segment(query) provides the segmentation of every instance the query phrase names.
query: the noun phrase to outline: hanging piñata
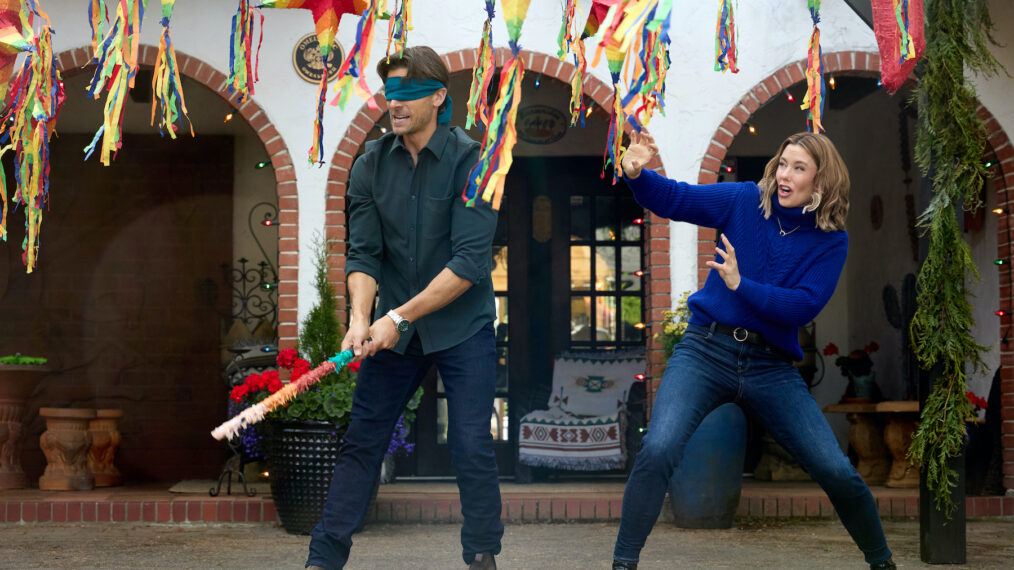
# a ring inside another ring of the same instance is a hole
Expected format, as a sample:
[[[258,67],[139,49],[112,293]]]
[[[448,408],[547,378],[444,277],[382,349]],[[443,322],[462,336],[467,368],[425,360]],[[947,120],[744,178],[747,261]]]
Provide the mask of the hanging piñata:
[[[807,127],[810,132],[823,132],[822,117],[826,95],[826,90],[823,75],[823,61],[820,43],[820,31],[818,25],[820,21],[819,13],[820,7],[820,0],[807,0],[809,10],[813,24],[813,31],[809,43],[805,76],[807,83],[807,90],[800,109],[807,110]]]
[[[7,100],[0,118],[0,155],[12,150],[15,174],[18,186],[12,201],[23,206],[26,219],[26,234],[23,243],[22,260],[30,274],[35,268],[39,249],[43,208],[48,204],[49,190],[49,144],[60,109],[65,99],[63,83],[56,65],[51,43],[52,31],[48,17],[39,7],[36,0],[25,0],[20,7],[21,32],[30,36],[26,39],[31,46],[16,78],[10,85]],[[0,193],[4,198],[3,219],[0,219],[0,235],[6,242],[6,202],[5,173],[0,165]],[[41,30],[36,34],[32,34],[36,17],[41,21]],[[6,6],[8,17],[15,6],[9,2]]]
[[[233,15],[230,42],[230,69],[228,79],[228,90],[230,94],[237,94],[240,105],[255,93],[255,84],[258,80],[259,53],[263,39],[263,29],[264,15],[250,6],[250,0],[238,0],[237,12]],[[256,42],[256,51],[254,47],[254,33],[255,15],[260,17],[260,35]]]
[[[480,123],[483,130],[488,127],[490,119],[489,115],[488,92],[495,69],[495,57],[492,45],[492,22],[495,16],[495,7],[494,0],[485,0],[485,5],[487,17],[483,30],[480,45],[476,52],[476,63],[474,67],[469,98],[467,104],[466,129],[470,129],[476,122]]]
[[[512,152],[517,139],[515,123],[521,96],[521,86],[524,74],[524,63],[520,55],[520,47],[518,43],[530,0],[501,0],[501,9],[507,25],[511,55],[504,64],[499,79],[499,93],[496,102],[489,111],[489,124],[480,153],[479,162],[471,169],[462,197],[468,206],[474,206],[477,198],[490,203],[496,211],[500,207],[505,179],[513,160]]]
[[[322,75],[319,86],[316,117],[314,125],[313,142],[308,154],[309,164],[323,164],[323,114],[329,78],[328,66],[341,17],[345,14],[360,15],[366,7],[367,0],[268,0],[258,5],[259,8],[300,9],[310,10],[315,24],[315,30],[322,59]],[[370,0],[371,4],[376,0]]]
[[[353,90],[366,102],[372,110],[377,107],[366,82],[366,69],[369,64],[374,32],[376,21],[381,15],[380,4],[386,0],[366,0],[366,5],[357,25],[355,41],[353,47],[347,52],[345,60],[337,73],[339,79],[335,87],[338,94],[331,100],[331,105],[344,110]]]
[[[714,70],[724,72],[728,70],[738,74],[738,51],[736,43],[736,31],[732,0],[721,0],[718,15],[716,34],[716,58]]]
[[[923,21],[923,0],[872,0],[874,27],[881,60],[881,83],[892,94],[902,86],[925,50],[925,37]]]
[[[159,126],[160,133],[167,131],[170,137],[176,139],[177,122],[184,116],[190,126],[190,135],[194,136],[193,128],[188,116],[182,89],[182,85],[174,47],[172,41],[169,27],[175,0],[162,0],[162,13],[161,24],[164,30],[161,37],[152,80],[153,94],[151,117],[151,124],[154,125],[157,108],[161,106],[162,111],[160,115]]]
[[[99,39],[97,35],[102,27],[93,27],[93,43],[96,47],[92,57],[96,68],[87,93],[91,98],[98,99],[102,90],[107,90],[103,124],[98,130],[90,144],[84,149],[86,153],[85,159],[89,158],[101,138],[100,159],[103,165],[109,166],[111,160],[122,146],[122,122],[127,94],[134,84],[138,66],[141,27],[148,0],[119,0],[115,20],[106,23],[106,36]],[[105,13],[105,7],[99,2],[100,9],[96,13]]]
[[[332,372],[336,372],[349,363],[354,357],[353,350],[346,350],[337,354],[313,369],[292,380],[281,389],[259,402],[243,410],[243,411],[214,429],[211,434],[216,440],[231,439],[247,426],[255,424],[264,419],[267,414],[286,404],[299,394]]]

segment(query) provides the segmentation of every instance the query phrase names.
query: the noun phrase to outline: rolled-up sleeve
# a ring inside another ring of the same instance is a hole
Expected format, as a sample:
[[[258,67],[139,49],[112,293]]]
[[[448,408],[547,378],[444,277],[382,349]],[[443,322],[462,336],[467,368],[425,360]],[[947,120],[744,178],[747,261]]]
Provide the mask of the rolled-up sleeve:
[[[372,193],[372,153],[367,153],[357,160],[350,173],[349,189],[346,198],[346,206],[348,218],[348,250],[345,270],[347,275],[357,271],[367,274],[379,282],[383,257],[383,241],[379,214]]]
[[[472,207],[467,207],[462,199],[454,198],[452,207],[450,240],[451,244],[451,258],[445,266],[459,277],[468,280],[474,285],[490,278],[491,264],[491,246],[496,229],[498,214],[487,202],[478,199]],[[457,188],[464,188],[470,168],[478,161],[479,153],[478,144],[464,156],[457,166],[455,178]]]

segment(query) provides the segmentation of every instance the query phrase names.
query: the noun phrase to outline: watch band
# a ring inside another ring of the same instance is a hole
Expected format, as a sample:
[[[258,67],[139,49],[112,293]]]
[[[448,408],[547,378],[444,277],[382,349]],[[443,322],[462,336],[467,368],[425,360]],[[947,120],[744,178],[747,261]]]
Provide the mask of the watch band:
[[[403,333],[407,331],[409,327],[410,322],[392,309],[385,314],[395,323],[396,328],[399,333]]]

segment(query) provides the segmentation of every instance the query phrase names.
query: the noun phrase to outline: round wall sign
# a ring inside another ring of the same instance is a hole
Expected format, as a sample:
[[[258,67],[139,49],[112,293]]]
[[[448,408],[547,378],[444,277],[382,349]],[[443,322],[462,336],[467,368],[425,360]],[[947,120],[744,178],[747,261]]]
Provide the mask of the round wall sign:
[[[520,109],[517,117],[516,126],[519,138],[529,143],[536,144],[550,144],[559,140],[566,134],[569,124],[569,117],[556,108],[546,105],[530,105]]]
[[[298,41],[293,51],[293,64],[298,76],[311,83],[319,83],[323,74],[323,60],[316,35],[311,33],[305,36]],[[337,78],[337,73],[340,68],[345,56],[343,48],[336,40],[332,47],[328,63],[329,83]]]

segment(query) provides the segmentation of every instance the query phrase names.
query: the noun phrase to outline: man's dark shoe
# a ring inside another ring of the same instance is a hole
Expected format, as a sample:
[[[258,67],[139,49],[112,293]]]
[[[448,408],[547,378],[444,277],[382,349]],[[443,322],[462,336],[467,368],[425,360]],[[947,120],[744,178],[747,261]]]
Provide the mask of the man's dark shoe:
[[[897,567],[891,558],[887,560],[882,562],[870,564],[870,570],[896,570]]]
[[[496,570],[495,556],[489,552],[477,553],[474,560],[469,566],[469,570]]]
[[[612,566],[612,570],[637,570],[638,563],[622,562],[614,560]]]

